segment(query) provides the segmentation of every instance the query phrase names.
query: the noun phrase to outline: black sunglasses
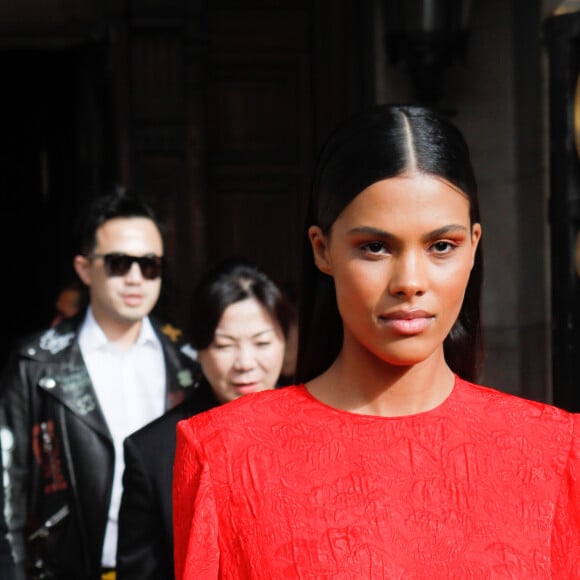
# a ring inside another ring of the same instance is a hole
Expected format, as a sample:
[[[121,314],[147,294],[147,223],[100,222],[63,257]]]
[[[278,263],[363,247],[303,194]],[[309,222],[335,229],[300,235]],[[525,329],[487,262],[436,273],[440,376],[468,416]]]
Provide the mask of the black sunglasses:
[[[92,254],[90,258],[102,258],[104,262],[104,266],[106,274],[111,277],[124,276],[128,273],[131,267],[134,262],[138,263],[143,277],[148,280],[153,280],[161,277],[163,270],[163,257],[155,256],[134,256],[122,253],[110,253],[106,254]]]

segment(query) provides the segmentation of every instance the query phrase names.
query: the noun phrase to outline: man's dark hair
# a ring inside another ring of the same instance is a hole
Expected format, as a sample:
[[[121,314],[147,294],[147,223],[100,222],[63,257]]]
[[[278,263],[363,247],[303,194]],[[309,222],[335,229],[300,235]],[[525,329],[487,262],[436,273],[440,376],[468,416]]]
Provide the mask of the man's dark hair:
[[[82,255],[90,255],[97,243],[96,232],[105,222],[117,218],[123,218],[144,217],[152,220],[161,233],[163,233],[162,227],[152,207],[140,198],[132,196],[122,190],[111,193],[94,198],[85,208],[81,214],[77,223],[76,249]]]

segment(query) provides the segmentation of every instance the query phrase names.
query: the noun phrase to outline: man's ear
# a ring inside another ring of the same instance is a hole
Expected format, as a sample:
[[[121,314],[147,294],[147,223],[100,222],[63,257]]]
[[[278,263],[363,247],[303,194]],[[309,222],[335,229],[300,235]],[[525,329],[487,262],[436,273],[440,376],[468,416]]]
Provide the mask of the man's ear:
[[[79,255],[74,256],[73,264],[74,270],[85,285],[90,286],[91,279],[90,275],[89,266],[89,259],[85,256]]]
[[[331,263],[328,254],[328,239],[319,226],[310,226],[308,233],[312,248],[314,261],[319,270],[325,274],[332,275]]]

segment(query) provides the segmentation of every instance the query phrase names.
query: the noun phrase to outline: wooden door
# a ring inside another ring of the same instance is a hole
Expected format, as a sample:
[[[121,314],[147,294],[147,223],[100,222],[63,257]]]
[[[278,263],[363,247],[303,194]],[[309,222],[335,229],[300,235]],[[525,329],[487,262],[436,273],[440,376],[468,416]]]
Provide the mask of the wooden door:
[[[10,347],[26,334],[43,328],[52,320],[54,303],[59,287],[67,277],[72,276],[73,232],[77,210],[87,198],[100,189],[103,180],[107,180],[106,161],[102,153],[106,140],[105,115],[102,103],[105,63],[100,44],[79,47],[43,49],[8,48],[0,51],[3,86],[0,96],[0,115],[2,130],[0,145],[0,243],[5,255],[6,268],[3,279],[4,321],[0,341],[0,362],[4,360]]]
[[[294,278],[301,234],[300,214],[303,195],[308,188],[312,162],[313,135],[310,46],[311,15],[307,2],[290,1],[241,3],[227,0],[219,0],[207,4],[207,53],[205,87],[206,126],[206,198],[207,258],[210,263],[231,255],[244,256],[256,261],[281,284],[292,282]]]
[[[113,48],[118,117],[117,121],[120,182],[153,201],[167,225],[166,250],[169,266],[159,313],[182,325],[188,325],[192,291],[204,268],[228,256],[244,256],[257,262],[281,285],[294,284],[303,227],[301,217],[303,198],[309,188],[314,158],[319,144],[336,122],[362,103],[369,70],[363,59],[370,35],[363,35],[363,4],[352,0],[337,3],[327,0],[214,0],[192,3],[182,0],[152,0],[134,4],[116,20]]]

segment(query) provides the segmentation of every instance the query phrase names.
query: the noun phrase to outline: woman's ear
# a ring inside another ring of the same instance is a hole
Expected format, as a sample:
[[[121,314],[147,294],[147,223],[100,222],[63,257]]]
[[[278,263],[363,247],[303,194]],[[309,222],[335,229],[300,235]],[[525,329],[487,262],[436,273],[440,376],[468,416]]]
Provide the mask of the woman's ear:
[[[481,224],[476,222],[472,226],[471,231],[472,253],[473,259],[474,261],[477,248],[480,242],[481,238],[482,231]]]
[[[332,271],[330,259],[328,253],[328,239],[319,226],[310,226],[308,233],[312,248],[314,261],[319,270],[325,274],[332,275]]]

